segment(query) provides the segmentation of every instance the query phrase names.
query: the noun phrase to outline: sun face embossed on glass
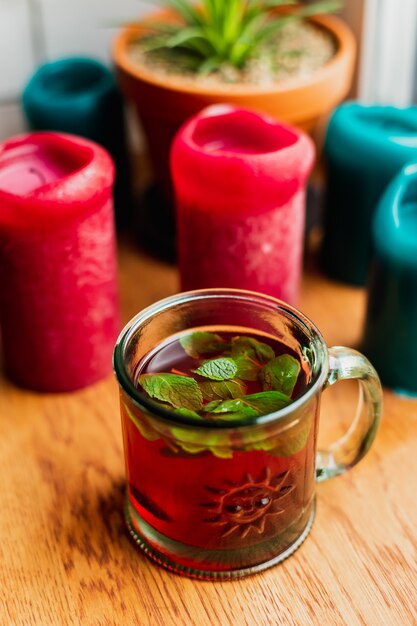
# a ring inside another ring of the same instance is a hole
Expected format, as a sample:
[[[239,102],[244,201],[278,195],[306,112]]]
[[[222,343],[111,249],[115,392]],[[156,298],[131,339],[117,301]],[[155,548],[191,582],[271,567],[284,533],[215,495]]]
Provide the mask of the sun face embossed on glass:
[[[285,512],[285,505],[280,501],[296,487],[292,484],[285,484],[290,476],[290,471],[282,472],[272,477],[269,467],[266,467],[256,481],[249,473],[238,483],[225,480],[225,487],[221,489],[210,487],[205,487],[213,496],[213,500],[200,504],[215,515],[203,521],[222,527],[221,534],[222,538],[235,534],[243,539],[247,536],[253,534],[262,534],[265,530],[265,525],[268,518],[273,518]]]

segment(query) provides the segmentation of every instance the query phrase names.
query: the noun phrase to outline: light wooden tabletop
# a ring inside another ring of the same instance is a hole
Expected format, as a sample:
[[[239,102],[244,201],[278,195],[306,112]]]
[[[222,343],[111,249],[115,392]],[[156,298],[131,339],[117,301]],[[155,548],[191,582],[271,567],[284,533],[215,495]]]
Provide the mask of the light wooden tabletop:
[[[110,376],[99,384],[72,394],[42,395],[17,389],[3,378],[0,383],[0,625],[114,625],[165,626],[290,625],[409,626],[417,623],[417,402],[396,397],[390,391],[384,394],[385,406],[381,428],[370,454],[348,474],[317,486],[318,510],[312,532],[301,548],[287,561],[263,573],[235,582],[199,582],[173,575],[147,560],[130,542],[123,520],[124,466],[116,381]],[[300,308],[320,327],[329,345],[340,344],[355,346],[359,341],[365,302],[364,291],[329,282],[312,269],[305,271]],[[145,306],[177,290],[176,269],[146,257],[131,247],[124,246],[120,251],[121,296],[124,322]],[[349,383],[341,383],[325,392],[322,414],[323,437],[329,437],[350,420],[356,398]]]

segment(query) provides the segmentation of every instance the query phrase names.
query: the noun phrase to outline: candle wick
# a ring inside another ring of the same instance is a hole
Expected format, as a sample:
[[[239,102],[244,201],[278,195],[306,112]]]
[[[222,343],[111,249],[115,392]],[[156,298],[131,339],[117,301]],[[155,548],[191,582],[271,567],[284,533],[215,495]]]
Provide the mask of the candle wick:
[[[45,175],[40,171],[34,167],[30,167],[29,170],[30,173],[33,174],[38,177],[40,181],[42,184],[46,184],[47,181]]]

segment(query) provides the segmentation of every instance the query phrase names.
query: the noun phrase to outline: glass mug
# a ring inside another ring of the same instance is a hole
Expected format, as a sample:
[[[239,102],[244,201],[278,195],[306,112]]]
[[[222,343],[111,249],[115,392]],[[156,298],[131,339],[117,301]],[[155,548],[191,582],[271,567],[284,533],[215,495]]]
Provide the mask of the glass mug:
[[[178,294],[156,303],[136,315],[122,331],[114,350],[114,370],[120,386],[122,426],[127,478],[125,517],[131,535],[142,550],[157,563],[172,571],[200,579],[232,579],[261,571],[285,559],[301,545],[311,529],[315,511],[315,483],[343,473],[358,462],[368,451],[375,437],[381,415],[381,387],[377,373],[366,358],[354,350],[342,347],[327,348],[323,338],[312,322],[296,309],[269,296],[234,289],[209,289]],[[281,341],[299,358],[306,381],[305,389],[292,404],[272,413],[232,423],[214,419],[199,421],[165,408],[143,394],[133,383],[142,363],[164,343],[193,330],[258,335]],[[341,379],[359,379],[361,395],[356,415],[347,433],[324,450],[316,450],[321,390]]]

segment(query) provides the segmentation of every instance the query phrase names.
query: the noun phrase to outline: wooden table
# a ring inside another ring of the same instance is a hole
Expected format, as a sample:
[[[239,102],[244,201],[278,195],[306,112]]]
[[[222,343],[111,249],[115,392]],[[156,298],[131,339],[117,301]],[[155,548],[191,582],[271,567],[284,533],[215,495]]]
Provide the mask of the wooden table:
[[[235,582],[213,583],[187,580],[157,567],[136,550],[127,535],[122,514],[124,467],[116,381],[111,376],[97,385],[72,394],[42,395],[21,390],[2,379],[0,385],[0,625],[120,625],[160,626],[293,625],[406,626],[417,623],[417,563],[416,552],[417,504],[417,403],[385,392],[385,409],[381,428],[371,453],[348,474],[318,486],[318,511],[313,530],[304,545],[286,562],[259,575]],[[359,340],[365,302],[364,291],[330,283],[308,267],[303,280],[301,309],[317,323],[329,344],[355,345]],[[126,322],[137,310],[177,290],[176,269],[143,256],[132,247],[123,246],[120,252],[120,272],[123,318]],[[324,435],[350,419],[353,410],[350,383],[342,383],[325,392],[322,423]]]

